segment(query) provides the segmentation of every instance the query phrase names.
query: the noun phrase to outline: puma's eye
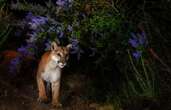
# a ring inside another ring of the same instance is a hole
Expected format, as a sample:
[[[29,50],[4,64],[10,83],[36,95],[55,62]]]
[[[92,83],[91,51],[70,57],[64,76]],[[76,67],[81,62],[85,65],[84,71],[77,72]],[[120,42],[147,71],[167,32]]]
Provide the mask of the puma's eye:
[[[66,55],[66,59],[68,60],[69,59],[69,55]]]
[[[56,54],[59,56],[61,56],[61,54],[59,53]]]

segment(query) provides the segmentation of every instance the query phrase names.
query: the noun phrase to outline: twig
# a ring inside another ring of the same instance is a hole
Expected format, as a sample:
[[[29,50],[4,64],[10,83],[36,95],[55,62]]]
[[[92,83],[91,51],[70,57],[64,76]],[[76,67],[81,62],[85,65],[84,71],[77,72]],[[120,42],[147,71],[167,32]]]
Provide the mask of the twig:
[[[171,75],[171,68],[165,63],[164,62],[157,54],[158,53],[154,52],[155,51],[151,48],[148,49],[152,56],[162,64],[167,70]]]

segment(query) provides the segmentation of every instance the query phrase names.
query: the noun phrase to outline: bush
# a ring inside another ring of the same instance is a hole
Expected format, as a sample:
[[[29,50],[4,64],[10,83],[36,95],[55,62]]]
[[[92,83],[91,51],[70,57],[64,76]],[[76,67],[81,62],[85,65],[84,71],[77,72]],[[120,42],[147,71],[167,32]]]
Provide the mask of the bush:
[[[76,0],[72,1],[68,0],[62,1],[57,0],[55,3],[50,1],[48,2],[43,1],[43,4],[26,2],[19,2],[10,4],[11,6],[11,10],[24,11],[24,17],[21,22],[17,22],[16,28],[20,29],[15,32],[25,32],[18,35],[23,37],[23,41],[17,51],[21,53],[23,59],[27,56],[32,56],[38,58],[41,56],[44,51],[49,50],[50,43],[55,40],[60,42],[60,45],[66,45],[70,43],[74,44],[71,50],[71,57],[78,61],[71,60],[71,70],[74,68],[83,73],[82,68],[84,69],[84,73],[90,73],[95,79],[90,85],[94,88],[89,88],[91,92],[89,97],[95,97],[95,99],[106,101],[110,98],[116,97],[121,100],[127,100],[131,97],[157,97],[159,92],[157,81],[158,76],[157,75],[156,65],[154,62],[149,51],[152,47],[159,46],[154,42],[152,35],[155,30],[149,30],[149,28],[153,27],[151,21],[148,20],[150,14],[145,11],[148,9],[148,1],[147,3],[143,0],[134,3],[128,2],[99,0],[85,1]],[[9,31],[4,31],[6,36]],[[2,39],[0,45],[4,44]],[[5,38],[2,34],[0,38]]]

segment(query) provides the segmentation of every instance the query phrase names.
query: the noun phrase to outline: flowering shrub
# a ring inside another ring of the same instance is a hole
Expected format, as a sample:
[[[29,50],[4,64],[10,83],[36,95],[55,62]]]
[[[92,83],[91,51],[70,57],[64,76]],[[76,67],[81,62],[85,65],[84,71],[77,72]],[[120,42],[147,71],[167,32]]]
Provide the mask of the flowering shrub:
[[[75,68],[83,68],[85,72],[90,73],[94,72],[98,84],[94,86],[100,87],[100,91],[98,96],[100,96],[106,92],[109,94],[109,92],[120,89],[120,86],[125,84],[125,90],[132,91],[139,95],[144,93],[147,97],[154,93],[154,87],[151,81],[154,79],[150,73],[152,73],[148,67],[151,67],[144,62],[147,61],[149,65],[148,57],[148,53],[146,50],[149,45],[147,37],[145,31],[138,32],[134,32],[135,29],[133,29],[134,25],[129,22],[122,10],[115,6],[113,1],[100,0],[100,2],[96,1],[89,1],[67,0],[56,0],[54,3],[49,1],[43,5],[37,4],[38,5],[20,3],[12,3],[11,9],[25,10],[25,15],[22,21],[20,22],[22,27],[26,31],[23,36],[21,33],[15,33],[16,36],[23,37],[24,41],[16,50],[22,55],[12,60],[9,69],[12,72],[19,72],[21,65],[20,65],[25,57],[33,57],[40,58],[40,57],[44,51],[48,51],[50,49],[50,45],[52,41],[57,41],[59,45],[64,46],[71,42],[72,46],[71,51],[71,56],[76,58],[80,65],[75,65]],[[141,92],[136,88],[137,84],[141,90]],[[37,6],[39,6],[39,10],[38,11]],[[109,90],[105,88],[111,88]],[[127,50],[129,50],[127,55]]]
[[[141,35],[140,33],[134,34],[136,33],[131,33],[131,38],[129,40],[130,45],[134,48],[135,48],[135,51],[131,54],[133,54],[134,58],[139,59],[141,56],[144,49],[147,45],[147,39],[145,33],[146,32],[141,32]]]
[[[66,44],[64,40],[64,39],[68,38],[66,36],[67,33],[70,33],[71,37],[69,38],[69,42],[73,44],[71,51],[71,54],[76,54],[78,60],[80,59],[81,53],[83,53],[79,46],[79,41],[75,38],[72,25],[68,24],[66,27],[65,24],[63,22],[59,22],[53,18],[51,18],[44,16],[35,15],[31,12],[28,12],[21,23],[22,25],[23,26],[27,28],[25,43],[18,48],[17,50],[20,54],[21,52],[21,58],[17,58],[11,61],[11,63],[9,72],[10,71],[16,72],[17,71],[13,71],[15,67],[17,67],[21,61],[19,61],[23,59],[22,58],[29,56],[36,57],[37,54],[39,54],[37,50],[41,51],[45,51],[50,49],[50,45],[52,41],[57,40],[55,41],[59,41],[60,45],[62,45]],[[66,1],[61,0],[57,0],[56,2],[56,6],[57,5],[63,9],[68,9],[72,4],[72,0],[64,0]],[[13,63],[13,62],[17,60],[17,63]],[[19,35],[21,34],[17,34],[15,35]],[[41,49],[44,48],[43,50]],[[13,65],[13,68],[11,68],[12,67]]]

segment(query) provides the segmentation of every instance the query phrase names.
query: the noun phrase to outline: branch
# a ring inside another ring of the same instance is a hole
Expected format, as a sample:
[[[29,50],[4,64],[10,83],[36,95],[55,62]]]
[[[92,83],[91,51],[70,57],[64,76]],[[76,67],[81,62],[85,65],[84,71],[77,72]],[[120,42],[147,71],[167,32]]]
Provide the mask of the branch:
[[[157,60],[166,68],[167,72],[169,72],[171,75],[171,68],[162,60],[152,48],[150,48],[148,49],[152,56]]]

